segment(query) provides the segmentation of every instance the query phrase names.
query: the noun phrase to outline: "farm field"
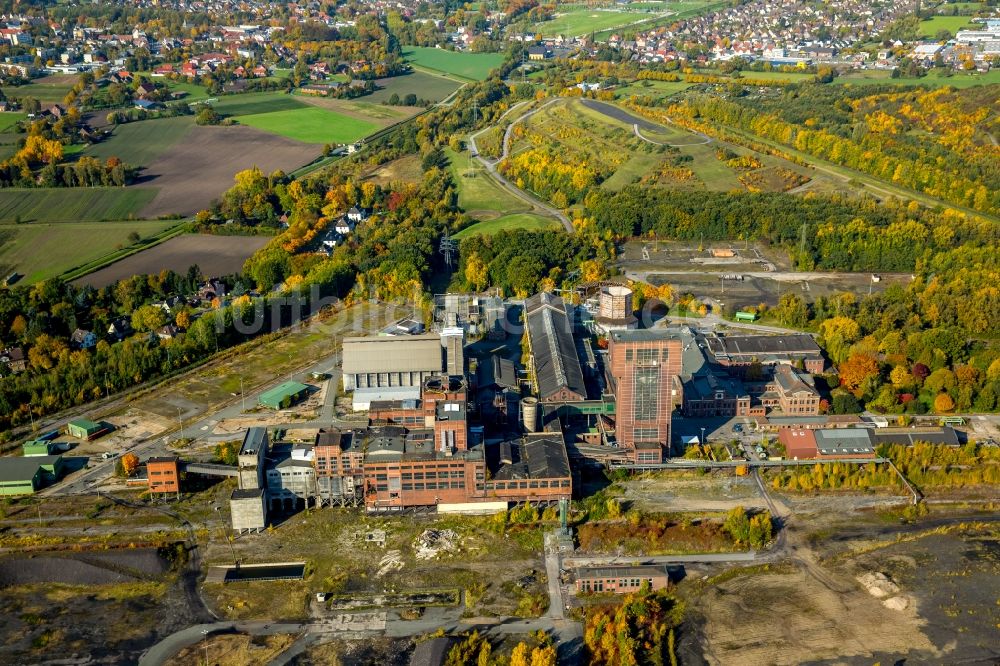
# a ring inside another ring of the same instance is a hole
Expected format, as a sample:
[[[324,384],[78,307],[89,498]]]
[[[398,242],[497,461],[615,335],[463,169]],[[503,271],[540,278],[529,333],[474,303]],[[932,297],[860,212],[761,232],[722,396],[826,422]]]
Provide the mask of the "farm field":
[[[32,83],[22,86],[5,86],[3,91],[8,97],[15,98],[32,97],[38,99],[43,105],[48,104],[61,103],[65,96],[77,81],[77,75],[67,74],[69,75],[58,74],[60,75],[49,75],[38,79],[34,79]]]
[[[198,265],[205,275],[218,276],[240,272],[246,259],[271,239],[264,236],[224,236],[185,234],[168,240],[151,248],[128,257],[107,267],[78,279],[74,283],[102,287],[132,275],[157,273],[163,269],[184,272],[192,265]]]
[[[281,92],[263,92],[221,96],[210,104],[221,115],[229,117],[257,114],[305,108],[306,104],[294,96]]]
[[[138,211],[148,204],[157,194],[156,189],[124,188],[87,188],[29,189],[5,188],[0,191],[0,223],[13,222],[19,218],[23,222],[74,222],[112,220],[121,220],[131,217],[138,217]]]
[[[183,139],[195,125],[194,118],[190,116],[175,117],[135,122],[117,126],[112,137],[87,148],[85,153],[102,161],[114,156],[129,164],[140,166],[146,166],[150,164],[167,150]]]
[[[401,99],[408,94],[415,94],[418,98],[435,102],[443,101],[462,85],[458,81],[438,74],[418,71],[414,71],[405,75],[376,80],[377,91],[360,99],[365,101],[377,103],[386,103],[393,94],[398,95]]]
[[[371,133],[380,127],[374,123],[340,114],[320,107],[308,107],[297,109],[277,111],[240,116],[239,123],[304,143],[351,143]]]
[[[981,85],[995,84],[1000,83],[1000,69],[994,69],[986,73],[956,73],[951,76],[944,77],[931,73],[924,77],[916,78],[891,78],[889,71],[867,71],[850,73],[834,79],[834,83],[843,85],[888,84],[903,86],[908,85],[917,85],[934,88],[948,86],[961,89]]]
[[[456,233],[453,238],[457,240],[475,235],[492,235],[504,230],[520,229],[531,230],[537,230],[561,228],[560,224],[555,220],[528,213],[516,213],[497,218],[478,222]]]
[[[314,159],[319,153],[319,146],[312,146],[246,126],[217,127],[193,126],[183,141],[176,143],[147,166],[142,175],[144,184],[125,191],[145,190],[147,186],[158,188],[159,192],[141,211],[141,217],[153,218],[169,214],[191,215],[206,207],[232,185],[234,175],[239,171],[256,166],[266,173],[279,169],[290,172]]]
[[[468,152],[457,153],[448,148],[445,152],[449,159],[451,171],[459,190],[459,206],[471,216],[480,219],[500,217],[509,213],[524,212],[529,211],[529,206],[522,200],[513,196],[504,190],[488,175],[483,167],[471,159]]]
[[[31,283],[57,276],[78,266],[97,260],[118,248],[130,245],[129,235],[134,232],[145,238],[163,231],[177,224],[176,220],[159,221],[81,222],[70,223],[0,224],[0,274],[6,275],[14,271],[24,274],[23,283]]]
[[[408,47],[403,50],[403,56],[413,65],[473,80],[484,80],[491,70],[503,63],[503,55],[496,53],[467,53],[451,51],[429,47]]]
[[[380,127],[391,125],[411,117],[418,109],[407,107],[390,106],[364,101],[369,98],[350,100],[330,98],[302,96],[298,98],[309,105],[328,110],[341,115],[372,123]]]
[[[0,132],[7,132],[14,129],[14,125],[18,122],[26,118],[26,114],[21,112],[0,112]]]

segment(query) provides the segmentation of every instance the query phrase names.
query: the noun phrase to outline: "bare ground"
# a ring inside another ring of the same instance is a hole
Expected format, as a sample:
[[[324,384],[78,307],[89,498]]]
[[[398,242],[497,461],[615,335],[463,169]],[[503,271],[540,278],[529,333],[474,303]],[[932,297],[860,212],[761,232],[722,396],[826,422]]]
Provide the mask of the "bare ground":
[[[870,655],[876,652],[906,653],[910,650],[926,652],[936,657],[940,654],[921,630],[923,624],[912,607],[906,611],[891,611],[883,607],[880,601],[861,590],[841,593],[828,589],[805,572],[737,578],[707,592],[702,601],[708,620],[705,626],[706,656],[709,663],[739,665],[776,664],[800,664],[808,661]]]
[[[150,218],[173,214],[191,215],[207,207],[233,184],[233,176],[239,171],[257,166],[266,173],[279,169],[288,172],[308,163],[320,153],[321,146],[302,143],[244,126],[222,127],[196,127],[192,128],[185,139],[157,159],[144,170],[141,177],[142,183],[159,189],[159,193],[141,212],[141,217]]]
[[[136,274],[155,274],[166,268],[182,274],[191,266],[197,264],[205,275],[220,276],[239,272],[247,258],[271,239],[264,236],[220,236],[191,234],[178,236],[78,279],[75,284],[86,284],[99,288]]]

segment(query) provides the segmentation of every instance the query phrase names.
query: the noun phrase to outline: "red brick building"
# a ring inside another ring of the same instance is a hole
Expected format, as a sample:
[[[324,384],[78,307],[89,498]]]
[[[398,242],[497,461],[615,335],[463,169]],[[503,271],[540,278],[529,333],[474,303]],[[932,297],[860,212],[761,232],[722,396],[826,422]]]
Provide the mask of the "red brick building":
[[[652,592],[666,588],[670,582],[668,574],[664,568],[655,566],[613,566],[606,567],[583,568],[576,573],[576,587],[578,592],[607,593],[617,593],[622,594],[639,591],[644,583],[648,583]]]
[[[620,447],[635,451],[634,458],[637,463],[653,463],[662,461],[662,451],[670,442],[673,401],[672,393],[675,379],[681,372],[682,349],[680,339],[668,332],[645,330],[610,332],[608,354],[609,361],[610,389],[616,398],[616,437]]]

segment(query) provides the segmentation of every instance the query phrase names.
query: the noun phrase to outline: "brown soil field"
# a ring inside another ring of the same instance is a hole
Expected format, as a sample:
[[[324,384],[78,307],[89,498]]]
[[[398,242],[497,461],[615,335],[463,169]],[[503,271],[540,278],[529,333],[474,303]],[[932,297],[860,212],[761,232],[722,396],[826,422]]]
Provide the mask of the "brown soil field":
[[[367,171],[363,177],[363,181],[370,181],[383,186],[399,181],[418,184],[422,181],[423,172],[419,156],[413,155],[408,155]]]
[[[143,171],[140,186],[147,185],[158,188],[160,192],[139,214],[146,219],[172,214],[191,215],[205,208],[232,185],[235,173],[256,165],[266,173],[279,169],[291,171],[311,161],[319,154],[321,147],[302,143],[244,126],[222,127],[192,127],[184,141],[176,145],[157,159]]]
[[[239,272],[248,257],[268,242],[271,238],[263,236],[220,236],[191,234],[178,236],[76,280],[74,284],[86,284],[98,288],[137,274],[151,274],[166,269],[181,273],[186,272],[191,265],[197,265],[206,276],[221,276]]]
[[[783,575],[777,574],[734,579],[706,592],[700,603],[708,619],[705,628],[705,657],[709,664],[751,665],[762,664],[800,664],[804,662],[869,656],[879,652],[906,653],[911,650],[941,656],[921,630],[922,622],[912,607],[904,611],[886,609],[879,600],[845,581],[848,592],[830,590],[802,571]]]

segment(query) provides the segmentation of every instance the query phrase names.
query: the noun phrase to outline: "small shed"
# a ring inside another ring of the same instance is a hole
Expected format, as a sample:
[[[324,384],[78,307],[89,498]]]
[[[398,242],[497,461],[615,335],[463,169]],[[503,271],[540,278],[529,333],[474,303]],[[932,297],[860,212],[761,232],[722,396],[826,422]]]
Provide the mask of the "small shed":
[[[69,435],[83,440],[89,441],[98,437],[105,433],[107,428],[103,425],[84,418],[71,420],[67,425],[67,431]]]
[[[740,311],[735,314],[735,320],[738,322],[754,322],[757,318],[757,314],[753,312]]]
[[[22,448],[22,455],[25,457],[30,457],[45,456],[53,454],[57,448],[57,444],[51,441],[45,440],[28,440],[23,443]]]
[[[281,409],[290,407],[305,398],[309,392],[309,386],[298,382],[288,381],[259,395],[258,403],[262,406],[272,409]]]

